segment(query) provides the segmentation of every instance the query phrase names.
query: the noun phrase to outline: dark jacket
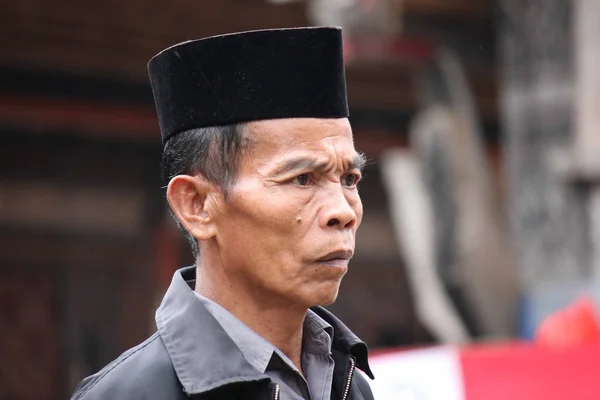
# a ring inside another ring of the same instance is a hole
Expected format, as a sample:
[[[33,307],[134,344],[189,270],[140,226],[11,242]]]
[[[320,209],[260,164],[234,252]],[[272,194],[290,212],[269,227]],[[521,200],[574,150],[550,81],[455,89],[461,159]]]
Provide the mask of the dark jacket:
[[[157,332],[143,343],[127,351],[96,374],[83,380],[73,394],[72,400],[82,399],[87,400],[103,399],[122,400],[171,400],[191,398],[202,400],[231,399],[277,399],[278,388],[266,375],[261,373],[248,363],[241,352],[220,325],[198,300],[193,291],[195,280],[195,267],[189,267],[177,271],[169,288],[156,314]],[[335,362],[331,399],[364,400],[373,398],[367,381],[354,367],[359,368],[372,378],[367,359],[367,347],[340,321],[324,308],[317,307],[313,310],[333,327],[332,356]]]

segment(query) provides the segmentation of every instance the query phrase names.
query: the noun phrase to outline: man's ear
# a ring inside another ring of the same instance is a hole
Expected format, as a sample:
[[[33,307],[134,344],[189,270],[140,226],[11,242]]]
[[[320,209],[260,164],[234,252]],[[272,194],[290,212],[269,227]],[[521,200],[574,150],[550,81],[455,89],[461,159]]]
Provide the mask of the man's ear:
[[[215,190],[215,186],[200,176],[179,175],[172,178],[169,183],[167,189],[167,200],[176,217],[190,234],[198,240],[206,240],[212,238],[216,232],[213,213],[211,209],[210,200],[213,196],[208,196]]]

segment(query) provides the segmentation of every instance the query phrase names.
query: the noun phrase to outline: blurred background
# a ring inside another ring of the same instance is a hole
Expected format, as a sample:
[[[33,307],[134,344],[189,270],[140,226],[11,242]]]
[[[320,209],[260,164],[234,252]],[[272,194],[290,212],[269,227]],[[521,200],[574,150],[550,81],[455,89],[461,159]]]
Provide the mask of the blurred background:
[[[600,271],[600,136],[597,131],[600,101],[600,3],[594,0],[245,0],[145,2],[138,1],[8,0],[0,13],[0,247],[0,399],[67,399],[78,382],[154,332],[154,313],[175,269],[192,263],[189,247],[168,216],[159,168],[161,144],[145,63],[157,52],[180,41],[242,30],[313,25],[343,26],[348,90],[356,147],[371,159],[360,189],[366,213],[357,240],[356,255],[332,310],[374,349],[381,349],[533,338],[536,327],[547,316],[585,293],[597,301],[600,297],[596,279]]]

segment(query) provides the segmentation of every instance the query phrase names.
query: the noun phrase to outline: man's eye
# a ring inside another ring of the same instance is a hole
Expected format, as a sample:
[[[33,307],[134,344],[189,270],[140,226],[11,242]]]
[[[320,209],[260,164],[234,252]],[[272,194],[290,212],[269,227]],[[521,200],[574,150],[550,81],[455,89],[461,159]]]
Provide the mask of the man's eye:
[[[292,182],[293,183],[300,186],[306,186],[310,184],[310,178],[308,174],[301,174],[293,179]]]
[[[342,184],[347,187],[355,187],[358,183],[360,180],[360,176],[356,174],[352,173],[348,173],[350,174],[345,174],[342,178]]]

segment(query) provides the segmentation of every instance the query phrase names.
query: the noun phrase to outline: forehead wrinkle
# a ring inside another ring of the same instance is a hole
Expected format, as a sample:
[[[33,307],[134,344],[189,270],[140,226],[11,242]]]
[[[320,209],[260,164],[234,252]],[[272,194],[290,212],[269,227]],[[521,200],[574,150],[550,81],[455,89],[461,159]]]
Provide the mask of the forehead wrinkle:
[[[277,170],[282,172],[295,170],[310,169],[320,169],[318,170],[326,169],[329,163],[328,161],[310,157],[306,156],[301,156],[285,161]]]
[[[329,130],[330,121],[319,121],[311,127],[310,124],[298,124],[290,123],[291,119],[281,121],[260,121],[248,123],[246,127],[252,132],[253,145],[250,152],[257,156],[263,148],[268,149],[269,155],[263,153],[265,160],[254,167],[260,176],[268,176],[301,169],[320,170],[326,171],[332,168],[344,170],[355,169],[361,169],[365,163],[354,149],[350,130],[348,138],[338,130],[334,132]],[[306,132],[310,133],[316,130],[322,132],[314,137]],[[280,136],[285,132],[288,139],[282,140]],[[345,139],[349,139],[350,147],[346,147]]]

